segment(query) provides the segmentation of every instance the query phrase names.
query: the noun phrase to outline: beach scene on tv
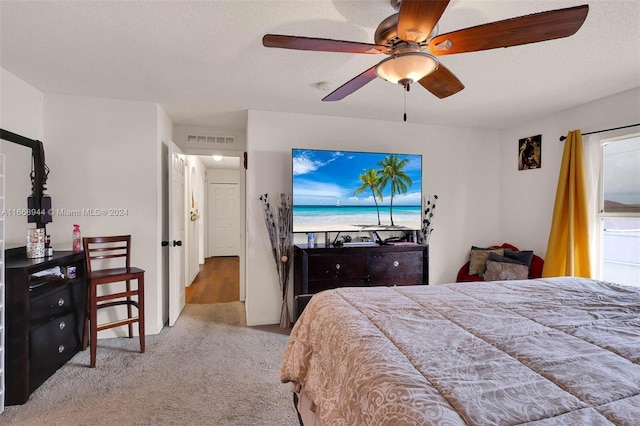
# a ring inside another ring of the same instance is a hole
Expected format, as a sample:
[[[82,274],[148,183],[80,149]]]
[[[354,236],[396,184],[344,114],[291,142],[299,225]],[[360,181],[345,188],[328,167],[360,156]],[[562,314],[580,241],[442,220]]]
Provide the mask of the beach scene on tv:
[[[422,156],[413,154],[376,153],[299,149],[292,149],[293,192],[293,232],[377,231],[384,230],[394,231],[411,230],[419,230],[421,226],[422,184]]]

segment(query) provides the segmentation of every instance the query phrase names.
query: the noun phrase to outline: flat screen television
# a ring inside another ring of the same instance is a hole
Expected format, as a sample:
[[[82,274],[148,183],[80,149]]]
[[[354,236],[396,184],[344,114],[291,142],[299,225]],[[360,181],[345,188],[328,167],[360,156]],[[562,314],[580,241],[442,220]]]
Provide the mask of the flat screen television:
[[[417,154],[340,151],[293,148],[292,155],[293,233],[325,232],[408,231],[421,229],[422,216],[422,156]]]

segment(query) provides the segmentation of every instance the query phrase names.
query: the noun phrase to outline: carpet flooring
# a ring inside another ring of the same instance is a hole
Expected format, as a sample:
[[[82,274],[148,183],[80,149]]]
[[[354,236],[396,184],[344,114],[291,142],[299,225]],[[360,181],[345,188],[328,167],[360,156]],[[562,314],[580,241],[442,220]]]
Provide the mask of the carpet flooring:
[[[187,305],[174,327],[165,327],[159,335],[147,336],[147,353],[139,354],[138,339],[119,338],[98,340],[97,368],[89,369],[89,350],[80,352],[35,391],[25,405],[6,407],[0,418],[1,425],[246,425],[285,426],[298,424],[290,393],[290,385],[280,383],[279,372],[282,355],[289,334],[276,326],[248,327],[244,324],[244,304],[240,302],[204,305]]]

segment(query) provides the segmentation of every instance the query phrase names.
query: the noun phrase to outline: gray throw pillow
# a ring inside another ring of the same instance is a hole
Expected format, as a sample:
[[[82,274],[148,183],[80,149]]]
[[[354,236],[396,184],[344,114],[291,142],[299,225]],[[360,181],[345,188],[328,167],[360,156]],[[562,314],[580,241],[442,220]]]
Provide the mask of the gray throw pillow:
[[[514,258],[507,257],[507,251],[509,250],[505,250],[505,254],[506,255],[502,256],[496,253],[489,253],[487,261],[494,261],[499,262],[512,263],[529,266],[525,262],[518,260]]]
[[[504,249],[499,249],[481,248],[473,246],[470,253],[469,275],[481,275],[485,271],[489,253],[495,253],[504,256]]]
[[[514,251],[509,249],[505,249],[504,254],[505,257],[513,259],[523,263],[530,267],[533,257],[533,251],[526,251],[528,250],[520,251]]]

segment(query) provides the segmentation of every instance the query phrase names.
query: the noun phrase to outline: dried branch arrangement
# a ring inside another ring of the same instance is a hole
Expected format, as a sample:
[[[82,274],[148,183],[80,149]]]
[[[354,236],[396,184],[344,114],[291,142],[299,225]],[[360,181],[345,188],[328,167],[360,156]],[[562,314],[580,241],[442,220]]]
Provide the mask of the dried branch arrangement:
[[[434,195],[430,197],[423,197],[423,216],[421,234],[422,239],[422,243],[428,244],[431,235],[433,231],[433,224],[436,205],[436,201],[438,200],[438,195]]]
[[[284,328],[290,327],[290,321],[287,302],[288,288],[291,261],[293,253],[292,208],[292,199],[290,195],[286,194],[279,194],[279,199],[275,205],[271,204],[269,199],[269,195],[266,193],[259,198],[263,206],[265,223],[272,248],[273,257],[275,262],[282,294],[282,308],[280,326]]]

